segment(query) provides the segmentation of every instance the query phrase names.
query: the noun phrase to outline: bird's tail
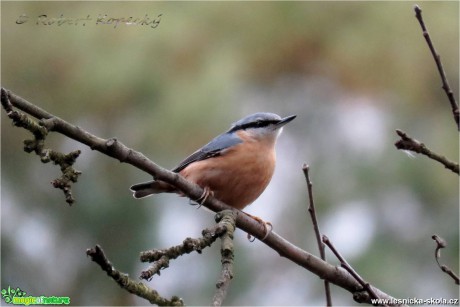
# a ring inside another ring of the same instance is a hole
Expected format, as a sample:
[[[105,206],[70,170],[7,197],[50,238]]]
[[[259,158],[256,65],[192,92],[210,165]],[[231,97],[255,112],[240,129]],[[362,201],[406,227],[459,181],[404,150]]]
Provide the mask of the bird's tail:
[[[176,189],[171,185],[167,183],[162,181],[158,181],[154,180],[154,181],[147,182],[136,184],[130,187],[130,189],[133,193],[133,197],[137,199],[142,198],[149,196],[153,194],[157,194],[167,192],[171,193],[172,192],[176,192]]]

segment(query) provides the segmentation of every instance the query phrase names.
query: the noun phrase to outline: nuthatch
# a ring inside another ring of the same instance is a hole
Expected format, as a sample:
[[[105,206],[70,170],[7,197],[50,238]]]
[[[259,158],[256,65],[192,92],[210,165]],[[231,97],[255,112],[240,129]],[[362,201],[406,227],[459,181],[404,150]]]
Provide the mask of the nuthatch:
[[[205,201],[209,193],[230,206],[241,210],[256,200],[265,189],[270,181],[274,172],[276,156],[275,149],[276,140],[281,131],[282,127],[294,119],[296,115],[289,116],[284,118],[272,113],[255,113],[235,122],[228,131],[220,135],[182,161],[177,167],[172,170],[205,189],[205,193],[200,198],[201,204]],[[142,198],[154,194],[166,192],[182,193],[173,186],[163,181],[153,181],[137,184],[131,187],[134,198]]]

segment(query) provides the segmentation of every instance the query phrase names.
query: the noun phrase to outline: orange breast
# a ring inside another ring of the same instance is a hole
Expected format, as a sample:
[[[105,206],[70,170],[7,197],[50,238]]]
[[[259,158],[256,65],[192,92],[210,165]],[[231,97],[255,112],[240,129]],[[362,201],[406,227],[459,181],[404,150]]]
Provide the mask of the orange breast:
[[[229,205],[240,210],[253,202],[264,191],[271,179],[274,171],[276,155],[274,149],[274,142],[269,142],[265,143],[252,141],[247,141],[230,148],[223,151],[222,155],[201,161],[194,162],[179,173],[189,180],[196,183],[202,187],[208,187],[214,192],[214,196]]]

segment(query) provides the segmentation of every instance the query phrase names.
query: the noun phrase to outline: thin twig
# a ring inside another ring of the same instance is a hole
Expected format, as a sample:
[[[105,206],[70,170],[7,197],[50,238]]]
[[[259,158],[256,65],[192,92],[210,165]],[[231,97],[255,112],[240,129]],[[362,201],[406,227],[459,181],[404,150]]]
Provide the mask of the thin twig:
[[[458,285],[460,284],[460,280],[458,276],[447,266],[440,263],[441,251],[441,249],[446,247],[447,246],[447,242],[442,238],[435,234],[435,235],[432,236],[432,238],[436,243],[437,245],[435,251],[435,258],[438,265],[441,270],[452,278],[453,278],[456,284]]]
[[[442,64],[440,55],[438,54],[436,50],[426,27],[422,16],[422,12],[421,8],[417,5],[414,6],[415,15],[421,26],[423,33],[423,35],[427,43],[435,62],[442,81],[442,87],[446,94],[449,100],[454,119],[457,125],[458,130],[460,130],[459,117],[459,110],[458,105],[454,96],[453,92],[450,87]]]
[[[141,282],[137,282],[128,277],[128,275],[116,270],[107,258],[104,252],[100,246],[96,244],[95,248],[87,249],[86,254],[91,257],[91,260],[98,264],[101,268],[109,276],[120,285],[120,287],[126,290],[131,293],[143,298],[149,301],[150,303],[159,305],[160,306],[184,306],[184,303],[181,298],[174,296],[169,300],[160,296],[160,295],[157,291],[150,288]]]
[[[332,243],[326,235],[322,235],[322,240],[331,250],[340,262],[341,266],[342,267],[349,272],[362,287],[364,290],[368,292],[371,299],[378,299],[380,298],[376,293],[371,285],[363,280],[363,279],[348,263],[341,255],[336,249]]]
[[[309,205],[308,210],[310,214],[317,241],[318,247],[320,254],[322,260],[326,261],[325,246],[321,239],[321,233],[319,229],[319,225],[317,220],[315,206],[314,207],[313,188],[312,190],[313,185],[310,179],[309,174],[309,165],[304,164],[302,168],[304,173],[307,184],[307,188],[309,197]],[[326,297],[326,306],[332,306],[332,301],[329,282],[326,280],[324,280],[325,293]]]
[[[396,133],[402,138],[394,144],[397,149],[402,150],[408,150],[417,153],[422,154],[444,165],[448,169],[455,173],[459,174],[459,164],[449,160],[445,157],[434,152],[425,145],[419,141],[412,138],[406,133],[404,131],[397,129]]]

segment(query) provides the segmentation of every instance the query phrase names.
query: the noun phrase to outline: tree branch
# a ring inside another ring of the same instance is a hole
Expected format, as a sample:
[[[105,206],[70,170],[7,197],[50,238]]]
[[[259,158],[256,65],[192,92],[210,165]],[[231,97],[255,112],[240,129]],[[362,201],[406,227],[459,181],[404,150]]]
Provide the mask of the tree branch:
[[[174,296],[169,300],[162,297],[160,295],[157,291],[150,288],[141,282],[136,282],[130,278],[125,274],[115,269],[105,255],[103,249],[98,245],[96,245],[95,248],[87,249],[86,254],[91,257],[91,260],[98,264],[101,268],[109,276],[120,285],[120,287],[134,294],[147,300],[151,303],[161,306],[184,306],[182,299],[176,296]]]
[[[365,282],[361,277],[348,263],[341,255],[336,249],[332,243],[326,235],[323,235],[322,240],[331,250],[340,262],[342,267],[348,271],[362,287],[363,290],[367,291],[368,294],[371,299],[378,299],[380,298],[369,283]],[[354,294],[354,299],[357,300],[361,299],[362,295],[359,290],[358,292]]]
[[[396,133],[402,138],[394,144],[397,149],[402,150],[408,150],[417,153],[422,154],[444,165],[448,169],[455,173],[459,174],[459,163],[452,162],[443,156],[436,153],[417,140],[411,138],[408,134],[401,130],[397,129]]]
[[[417,5],[414,6],[415,15],[421,26],[423,33],[423,35],[427,43],[435,62],[442,81],[442,87],[446,94],[450,103],[454,119],[457,125],[457,129],[460,130],[459,117],[459,108],[453,93],[450,87],[442,64],[440,55],[436,51],[433,43],[426,27],[422,16],[422,12],[421,8]]]
[[[321,239],[321,232],[320,232],[315,210],[313,194],[313,188],[312,190],[313,185],[310,179],[309,174],[309,166],[305,164],[302,167],[307,184],[307,187],[309,199],[309,205],[308,210],[310,214],[317,241],[318,247],[320,254],[322,260],[326,261],[325,249],[325,245]],[[332,306],[332,301],[329,282],[326,280],[324,280],[325,293],[326,297],[326,306]]]
[[[446,247],[447,246],[447,242],[442,238],[435,234],[435,235],[432,236],[432,238],[436,243],[437,245],[435,251],[435,258],[438,265],[441,270],[452,278],[458,286],[460,284],[460,280],[458,276],[447,266],[442,264],[439,262],[441,255],[441,249]]]
[[[171,247],[167,249],[142,252],[140,257],[142,262],[153,262],[153,265],[146,271],[142,272],[140,278],[150,281],[155,273],[160,275],[160,270],[169,267],[169,261],[194,251],[201,253],[201,250],[211,245],[219,237],[221,237],[222,243],[221,251],[222,259],[222,273],[216,286],[217,290],[213,300],[213,306],[221,306],[227,292],[230,281],[233,276],[233,233],[235,229],[236,210],[226,210],[216,214],[215,218],[217,224],[209,229],[204,229],[202,233],[204,237],[198,239],[186,238],[181,245]],[[175,295],[169,300],[160,296],[158,292],[148,287],[142,283],[134,281],[124,274],[115,269],[105,255],[101,247],[97,244],[95,248],[87,250],[87,254],[95,262],[124,289],[155,304],[162,306],[184,306],[183,301]]]
[[[234,259],[233,234],[235,229],[236,211],[232,210],[226,210],[221,213],[218,213],[216,219],[226,230],[221,236],[221,259],[222,267],[220,276],[218,281],[216,284],[216,291],[212,301],[212,306],[221,306],[227,294],[230,283],[233,277],[233,265]]]
[[[169,260],[173,260],[185,254],[188,254],[194,251],[200,254],[204,248],[211,246],[217,238],[224,235],[228,228],[228,222],[227,218],[223,221],[223,217],[229,214],[228,212],[233,215],[234,210],[226,210],[216,214],[216,220],[217,224],[210,228],[202,230],[202,238],[192,239],[194,238],[186,238],[182,244],[165,249],[157,249],[141,252],[140,257],[141,262],[153,262],[152,266],[147,270],[142,272],[140,278],[150,281],[154,274],[160,275],[160,270],[169,267]]]
[[[75,200],[72,194],[71,187],[72,183],[76,183],[81,172],[76,170],[72,166],[76,161],[81,152],[79,149],[66,154],[60,152],[45,148],[45,140],[49,132],[49,130],[46,125],[46,119],[38,121],[38,123],[22,112],[13,110],[13,107],[9,99],[7,92],[2,88],[1,93],[1,103],[9,118],[11,118],[15,126],[24,128],[33,134],[34,138],[33,140],[24,140],[24,151],[28,153],[35,152],[35,154],[39,156],[42,163],[47,163],[51,161],[56,165],[59,165],[62,173],[61,177],[53,180],[51,183],[55,188],[61,189],[64,193],[66,201],[69,205],[73,204]]]
[[[39,108],[22,98],[10,92],[6,92],[13,106],[39,119],[48,119],[48,130],[57,132],[86,145],[92,149],[129,164],[151,175],[156,179],[164,181],[174,186],[191,199],[198,199],[204,192],[200,186],[188,181],[178,174],[167,170],[159,166],[147,158],[141,153],[127,147],[115,138],[105,139],[93,135],[79,127],[72,125],[61,119]],[[361,289],[361,285],[345,270],[334,266],[295,246],[279,235],[272,231],[262,242],[277,252],[280,256],[285,257],[300,266],[308,270],[321,278],[330,282],[353,293]],[[260,240],[265,237],[265,227],[260,223],[247,215],[237,211],[236,226]],[[209,196],[203,205],[212,211],[217,212],[227,209],[235,210],[212,196]],[[389,295],[375,288],[373,288],[380,298],[394,299]],[[371,303],[369,296],[361,301]]]

